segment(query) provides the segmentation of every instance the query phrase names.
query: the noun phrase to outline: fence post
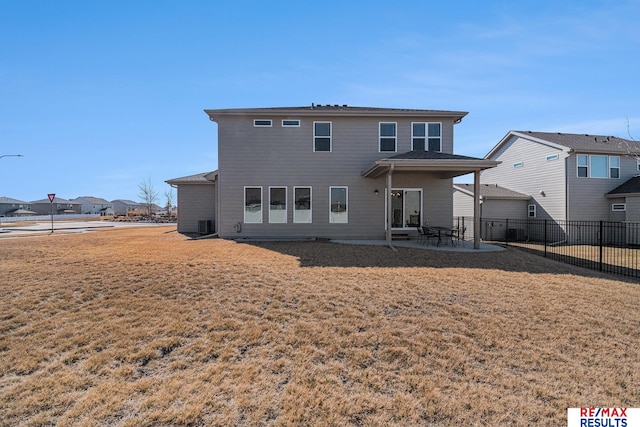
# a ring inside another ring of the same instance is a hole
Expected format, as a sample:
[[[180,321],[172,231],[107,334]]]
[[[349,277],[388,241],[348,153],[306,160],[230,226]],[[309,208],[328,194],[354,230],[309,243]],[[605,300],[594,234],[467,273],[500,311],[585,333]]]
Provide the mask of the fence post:
[[[545,219],[544,222],[543,227],[544,225],[544,233],[543,231],[544,237],[544,257],[547,257],[547,219]]]
[[[603,271],[603,232],[604,228],[602,219],[599,222],[599,271]]]
[[[505,245],[509,246],[508,245],[509,241],[509,222],[508,217],[505,221]]]

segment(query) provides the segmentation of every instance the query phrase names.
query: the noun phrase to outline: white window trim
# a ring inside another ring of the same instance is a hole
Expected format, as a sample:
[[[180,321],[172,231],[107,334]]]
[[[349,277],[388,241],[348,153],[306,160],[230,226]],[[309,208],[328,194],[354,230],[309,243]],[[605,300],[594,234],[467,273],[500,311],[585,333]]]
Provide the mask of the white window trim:
[[[513,163],[513,168],[520,168],[524,166],[524,162],[522,161],[517,162]]]
[[[559,154],[555,154],[551,155],[547,155],[546,157],[546,161],[551,161],[560,159],[559,158]]]
[[[626,203],[613,203],[611,206],[611,210],[616,212],[625,211],[626,211]]]
[[[270,186],[268,187],[269,193],[269,199],[268,203],[269,209],[269,223],[280,223],[278,224],[287,223],[288,221],[288,195],[287,186]],[[285,214],[284,221],[274,221],[272,217],[271,200],[271,190],[274,189],[284,189],[285,191]]]
[[[254,119],[253,123],[254,127],[272,127],[272,123],[274,122],[270,119]],[[258,122],[269,122],[269,124],[258,124]]]
[[[606,179],[621,179],[621,165],[620,156],[611,156],[604,154],[590,154],[580,153],[576,155],[576,177],[579,178]],[[606,177],[596,177],[592,176],[592,156],[602,157],[606,157],[607,162],[606,171]],[[587,167],[587,177],[579,177],[579,167]],[[578,158],[580,156],[587,156],[587,166],[579,165]],[[618,170],[618,178],[613,178],[611,175],[611,169],[614,168]],[[618,158],[618,166],[612,168],[611,163],[612,158]],[[638,168],[640,168],[640,160],[638,160],[637,163]]]
[[[400,187],[398,188],[392,188],[391,192],[396,191],[415,191],[419,192],[420,196],[420,202],[419,200],[420,208],[420,213],[419,224],[423,224],[422,219],[424,216],[424,188],[412,188]],[[387,188],[385,188],[385,230],[387,229],[388,219],[388,197]],[[414,227],[406,227],[404,224],[403,227],[392,227],[392,230],[414,230]],[[406,201],[403,196],[403,211],[407,210],[406,209]]]
[[[264,196],[263,191],[263,186],[244,186],[243,193],[243,217],[244,223],[249,224],[259,224],[263,223]],[[260,221],[247,221],[246,208],[246,190],[249,188],[259,188],[261,197],[260,200]]]
[[[348,186],[330,186],[329,189],[329,223],[332,224],[348,224],[349,210],[349,193]],[[332,189],[336,188],[334,189],[344,188],[346,191],[346,211],[345,209],[346,215],[346,221],[344,222],[335,222],[332,220],[331,203],[331,197]]]
[[[332,152],[332,145],[333,129],[332,122],[330,121],[314,121],[313,124],[313,138],[312,142],[313,146],[313,152],[317,152],[321,153],[325,152]],[[329,140],[329,151],[316,151],[316,138],[326,138],[326,136],[316,136],[315,132],[317,123],[329,123],[330,127],[330,135],[328,136]]]
[[[312,216],[313,212],[313,190],[312,186],[293,186],[293,223],[304,224],[308,224],[313,222]],[[296,220],[296,205],[295,207],[296,199],[296,189],[309,189],[309,195],[310,199],[309,204],[310,204],[309,209],[309,221],[304,221]]]
[[[414,139],[418,139],[419,138],[424,140],[424,151],[428,151],[428,136],[427,138],[428,130],[428,123],[426,122],[411,122],[411,150],[417,150],[414,146]],[[415,136],[414,133],[414,125],[418,125],[421,124],[425,126],[425,136]]]
[[[621,175],[620,170],[621,172],[621,161],[619,156],[608,156],[608,157],[607,161],[608,165],[607,171],[609,180],[610,179],[620,179]],[[616,178],[612,177],[611,174],[611,170],[613,169],[617,169],[618,171],[618,177]],[[618,165],[617,167],[613,167],[611,163],[612,158],[617,158],[618,160]]]
[[[537,216],[537,206],[534,204],[529,204],[527,210],[527,217],[530,218],[536,218]],[[533,215],[529,215],[532,213],[533,213]]]
[[[397,122],[379,122],[378,129],[378,148],[380,153],[393,153],[397,152],[398,148],[398,126]],[[382,151],[381,148],[381,139],[384,138],[393,138],[389,136],[382,136],[381,133],[381,125],[383,124],[394,124],[395,126],[395,136],[393,137],[395,141],[394,146],[394,150],[392,151]]]
[[[300,127],[300,120],[296,119],[283,119],[281,123],[282,127]],[[285,122],[297,122],[297,124],[285,124]]]
[[[440,126],[440,136],[438,137],[440,141],[440,149],[434,152],[442,152],[443,142],[443,138],[442,133],[443,129],[442,122],[427,122],[425,131],[426,131],[425,151],[430,151],[429,148],[429,140],[430,138],[428,130],[429,124],[439,124]]]
[[[589,178],[598,179],[608,179],[610,171],[609,170],[609,156],[605,155],[597,154],[591,155],[591,153],[588,157],[589,170],[588,173]],[[592,158],[595,157],[604,157],[606,160],[606,176],[603,177],[601,176],[596,177],[592,176],[593,167],[592,164]]]

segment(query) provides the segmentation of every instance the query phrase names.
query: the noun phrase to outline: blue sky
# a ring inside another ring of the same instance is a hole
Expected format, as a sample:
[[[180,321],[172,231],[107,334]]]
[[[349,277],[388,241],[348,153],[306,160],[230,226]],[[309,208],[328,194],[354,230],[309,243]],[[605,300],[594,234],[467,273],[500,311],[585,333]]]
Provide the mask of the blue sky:
[[[27,201],[42,199],[50,192],[67,199],[83,196],[139,200],[139,184],[150,179],[164,204],[165,180],[217,169],[217,129],[202,109],[343,104],[359,106],[462,110],[470,113],[455,129],[455,154],[483,157],[509,130],[554,131],[640,137],[639,83],[640,39],[640,1],[427,1],[188,1],[78,1],[0,0],[0,154],[21,154],[25,156],[0,158],[0,195]]]

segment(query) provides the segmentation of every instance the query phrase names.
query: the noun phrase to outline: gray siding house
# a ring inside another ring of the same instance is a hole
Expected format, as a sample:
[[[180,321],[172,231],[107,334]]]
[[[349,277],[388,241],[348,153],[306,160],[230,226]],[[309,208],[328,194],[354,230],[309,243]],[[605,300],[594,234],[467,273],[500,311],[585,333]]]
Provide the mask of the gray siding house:
[[[454,155],[454,126],[468,113],[453,111],[351,107],[345,105],[313,105],[306,107],[260,108],[204,110],[218,126],[218,153],[219,169],[215,172],[166,181],[178,188],[178,230],[185,233],[197,233],[201,225],[211,221],[215,233],[224,238],[307,238],[386,239],[390,244],[393,233],[413,232],[421,224],[450,226],[453,214],[452,178],[473,172],[479,181],[479,171],[495,166],[497,161]]]
[[[30,203],[16,199],[11,198],[3,196],[0,199],[0,216],[23,216],[34,215],[36,214],[33,210],[32,212]]]
[[[64,214],[81,214],[81,204],[76,202],[58,197],[55,197],[52,204],[48,198],[30,202],[32,209],[38,215],[48,215],[52,213],[57,215]]]
[[[123,199],[117,199],[112,201],[111,201],[113,208],[114,214],[123,216],[126,215],[131,214],[137,211],[141,211],[145,208],[142,204],[134,201]]]
[[[484,158],[502,161],[498,167],[481,172],[481,183],[494,184],[531,196],[532,207],[527,217],[542,219],[580,221],[619,220],[622,207],[617,205],[626,203],[628,193],[609,194],[639,173],[640,143],[616,137],[558,133],[510,131]]]

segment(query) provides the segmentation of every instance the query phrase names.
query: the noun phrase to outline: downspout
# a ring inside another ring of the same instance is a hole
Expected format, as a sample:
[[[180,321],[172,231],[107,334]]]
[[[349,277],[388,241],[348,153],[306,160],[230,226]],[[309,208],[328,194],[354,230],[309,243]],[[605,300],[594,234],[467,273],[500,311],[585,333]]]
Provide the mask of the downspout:
[[[387,175],[387,218],[386,237],[386,241],[388,246],[395,251],[396,249],[392,244],[392,196],[391,192],[392,186],[392,176],[394,169],[394,163],[391,163]]]
[[[480,171],[475,169],[474,174],[474,249],[480,249],[480,196],[479,198],[480,190]]]

